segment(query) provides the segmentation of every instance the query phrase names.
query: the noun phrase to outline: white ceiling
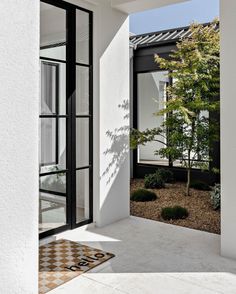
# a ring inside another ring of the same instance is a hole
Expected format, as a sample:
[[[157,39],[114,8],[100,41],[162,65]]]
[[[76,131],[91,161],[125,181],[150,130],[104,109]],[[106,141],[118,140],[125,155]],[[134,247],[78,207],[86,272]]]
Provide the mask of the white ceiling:
[[[127,13],[133,13],[156,8],[169,5],[184,2],[189,1],[191,0],[111,0],[112,7],[113,7]]]

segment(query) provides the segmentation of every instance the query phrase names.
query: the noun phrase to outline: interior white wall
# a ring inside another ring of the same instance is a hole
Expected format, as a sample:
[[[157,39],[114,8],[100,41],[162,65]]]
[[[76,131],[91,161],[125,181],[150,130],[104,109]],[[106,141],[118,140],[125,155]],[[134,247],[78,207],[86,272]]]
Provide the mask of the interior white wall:
[[[236,143],[235,130],[236,122],[235,109],[236,105],[235,94],[235,82],[236,78],[235,63],[235,55],[236,37],[235,33],[236,21],[236,1],[232,0],[221,0],[221,13],[220,17],[221,35],[221,181],[222,185],[221,214],[221,222],[222,226],[221,237],[221,251],[224,256],[236,258],[236,211],[235,213],[236,203],[235,174],[236,159],[235,155],[236,149]]]
[[[39,50],[39,1],[26,0],[22,1],[14,0],[0,0],[0,7],[1,14],[0,21],[1,32],[0,37],[0,75],[1,79],[0,96],[1,101],[0,114],[0,135],[1,139],[0,150],[0,164],[1,168],[0,187],[1,194],[0,215],[0,292],[15,294],[37,294],[38,258],[38,140],[39,86],[39,62],[38,58]]]

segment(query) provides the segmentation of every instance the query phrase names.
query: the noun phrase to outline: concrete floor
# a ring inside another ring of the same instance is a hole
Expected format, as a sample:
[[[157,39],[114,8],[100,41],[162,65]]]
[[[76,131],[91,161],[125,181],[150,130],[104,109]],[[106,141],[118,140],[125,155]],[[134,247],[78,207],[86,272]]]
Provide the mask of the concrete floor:
[[[65,284],[50,292],[50,294],[116,294],[122,293],[135,294],[213,294],[219,293],[236,294],[236,261],[224,258],[220,256],[220,236],[213,234],[165,224],[157,222],[134,217],[132,217],[102,228],[96,228],[92,225],[63,233],[55,237],[56,239],[63,238],[69,239],[114,253],[116,257],[87,273]],[[41,242],[46,242],[49,240],[44,240]]]

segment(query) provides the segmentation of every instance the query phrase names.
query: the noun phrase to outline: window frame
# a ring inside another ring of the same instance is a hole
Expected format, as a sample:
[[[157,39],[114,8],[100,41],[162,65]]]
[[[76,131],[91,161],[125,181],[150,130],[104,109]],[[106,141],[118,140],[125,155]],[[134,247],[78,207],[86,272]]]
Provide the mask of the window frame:
[[[66,115],[55,115],[51,117],[65,118],[67,123],[66,132],[66,168],[61,170],[50,172],[40,173],[40,177],[48,175],[53,175],[62,173],[66,173],[66,194],[62,193],[55,193],[56,195],[66,197],[66,224],[60,227],[43,232],[39,234],[39,238],[44,238],[51,235],[62,232],[69,229],[73,229],[93,222],[93,11],[84,8],[68,2],[60,0],[40,0],[41,3],[45,3],[63,9],[66,13],[67,22],[66,23],[66,42],[59,45],[66,45],[66,60],[43,57],[44,56],[39,56],[40,60],[55,62],[66,65]],[[83,11],[89,14],[89,59],[88,64],[80,63],[76,62],[76,11],[78,10]],[[83,169],[89,169],[89,219],[76,223],[76,172]],[[81,167],[76,168],[76,118],[89,117],[89,166]],[[76,115],[76,66],[79,66],[89,67],[89,111],[88,115]],[[41,115],[41,118],[48,117],[47,115]],[[42,49],[46,49],[44,45]]]

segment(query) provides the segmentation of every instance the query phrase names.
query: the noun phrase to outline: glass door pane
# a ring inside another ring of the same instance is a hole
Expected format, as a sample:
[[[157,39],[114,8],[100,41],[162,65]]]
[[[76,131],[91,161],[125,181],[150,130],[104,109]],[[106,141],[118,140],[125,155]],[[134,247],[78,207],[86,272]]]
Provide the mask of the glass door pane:
[[[89,166],[89,119],[87,118],[77,118],[76,121],[76,141],[77,145],[76,150],[76,167],[78,168],[85,167]]]
[[[89,13],[86,12],[81,10],[77,9],[76,14],[76,60],[78,63],[89,64],[89,37],[90,39],[89,32]]]
[[[76,175],[76,223],[86,220],[90,218],[89,211],[89,169],[85,169],[81,170],[77,170]]]
[[[66,10],[41,2],[40,24],[40,49],[41,71],[41,91],[40,114],[40,128],[39,133],[40,137],[39,152],[40,171],[39,180],[39,232],[44,233],[48,231],[54,230],[67,224],[67,181],[68,175],[66,158],[67,148],[66,129],[67,131],[66,104],[66,24]]]
[[[39,133],[40,137],[39,146],[39,230],[42,237],[92,221],[91,206],[90,208],[92,193],[91,189],[92,183],[92,103],[92,28],[92,13],[64,1],[55,1],[55,4],[48,4],[46,0],[40,0],[40,51],[41,73],[41,94],[39,122]],[[69,208],[69,203],[75,204]]]
[[[49,4],[41,2],[40,5],[40,56],[44,57],[62,60],[66,60],[66,12],[65,10]]]
[[[77,9],[76,12],[76,124],[75,122],[76,128],[76,223],[78,224],[84,221],[91,219],[90,211],[91,211],[90,207],[91,187],[92,163],[91,159],[92,129],[92,109],[91,84],[92,60],[91,43],[92,37],[90,34],[91,30],[90,29],[90,15],[88,12]]]
[[[76,90],[77,88],[76,95],[76,114],[79,115],[88,115],[89,113],[89,68],[87,67],[81,66],[77,66],[76,69]]]

